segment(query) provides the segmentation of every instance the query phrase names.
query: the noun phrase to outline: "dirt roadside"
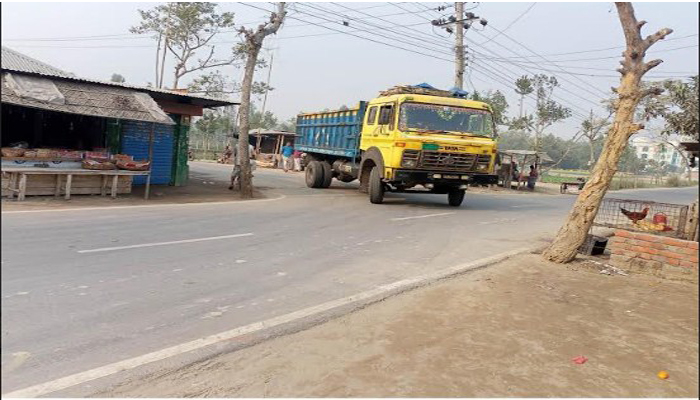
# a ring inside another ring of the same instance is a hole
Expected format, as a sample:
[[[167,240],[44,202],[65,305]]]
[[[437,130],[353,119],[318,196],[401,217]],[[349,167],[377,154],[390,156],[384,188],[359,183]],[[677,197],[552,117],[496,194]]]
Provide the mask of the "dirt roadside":
[[[403,294],[338,319],[292,335],[280,337],[249,348],[136,381],[96,394],[100,397],[698,397],[698,287],[693,285],[663,281],[645,276],[601,275],[594,264],[583,263],[561,266],[543,262],[538,255],[519,256],[478,271]],[[582,355],[589,359],[585,364],[575,364],[572,358]],[[656,377],[660,369],[670,372],[667,381]]]

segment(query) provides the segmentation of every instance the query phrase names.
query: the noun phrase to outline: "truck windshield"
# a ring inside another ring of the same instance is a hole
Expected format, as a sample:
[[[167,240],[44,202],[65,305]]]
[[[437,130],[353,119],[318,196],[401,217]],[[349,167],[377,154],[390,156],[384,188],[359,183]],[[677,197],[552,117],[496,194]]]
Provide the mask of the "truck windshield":
[[[403,131],[413,131],[431,133],[452,133],[456,132],[484,136],[491,136],[493,133],[493,123],[491,114],[487,111],[461,107],[419,103],[404,103],[401,107],[399,122],[399,128]]]

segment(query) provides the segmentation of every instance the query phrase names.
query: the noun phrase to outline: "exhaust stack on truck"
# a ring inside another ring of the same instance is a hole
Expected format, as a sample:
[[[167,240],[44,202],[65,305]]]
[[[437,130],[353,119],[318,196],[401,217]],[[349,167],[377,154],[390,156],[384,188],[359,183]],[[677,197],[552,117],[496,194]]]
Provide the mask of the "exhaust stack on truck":
[[[496,152],[495,127],[490,106],[486,103],[459,98],[451,92],[438,90],[426,85],[396,87],[381,93],[379,97],[367,102],[362,101],[353,109],[300,114],[297,118],[297,133],[296,148],[307,154],[306,185],[313,188],[328,188],[334,178],[346,183],[359,178],[361,192],[368,193],[371,203],[382,204],[385,192],[403,192],[447,194],[449,205],[461,206],[468,184],[495,184],[498,176],[494,174]]]

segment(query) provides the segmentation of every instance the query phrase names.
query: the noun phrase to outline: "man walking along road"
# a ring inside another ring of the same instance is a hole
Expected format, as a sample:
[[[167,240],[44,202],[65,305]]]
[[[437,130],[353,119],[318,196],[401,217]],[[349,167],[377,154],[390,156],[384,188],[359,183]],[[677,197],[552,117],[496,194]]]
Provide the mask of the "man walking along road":
[[[230,183],[229,190],[240,189],[240,175],[241,167],[240,169],[241,162],[238,150],[238,146],[234,146],[232,150],[233,166]],[[254,149],[252,145],[249,145],[249,153],[251,158],[249,161],[251,164],[251,175],[252,177],[252,172],[255,168],[256,164],[254,158]]]
[[[281,152],[282,157],[283,161],[283,166],[284,172],[288,172],[290,168],[290,163],[292,160],[292,156],[294,152],[294,149],[290,142],[287,142],[285,146],[282,147]]]

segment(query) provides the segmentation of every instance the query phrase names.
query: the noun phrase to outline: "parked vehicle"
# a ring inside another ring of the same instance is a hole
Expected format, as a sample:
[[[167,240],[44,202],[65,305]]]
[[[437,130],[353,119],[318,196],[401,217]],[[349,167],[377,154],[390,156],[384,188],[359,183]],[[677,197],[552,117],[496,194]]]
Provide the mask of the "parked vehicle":
[[[296,149],[306,153],[306,185],[312,188],[328,188],[334,178],[343,182],[360,181],[360,192],[368,193],[371,203],[382,203],[386,192],[405,192],[447,194],[450,206],[461,206],[468,184],[495,184],[494,163],[497,150],[492,110],[488,104],[456,97],[450,92],[414,87],[396,87],[384,92],[369,102],[361,102],[353,109],[300,114],[297,118],[297,134]]]

